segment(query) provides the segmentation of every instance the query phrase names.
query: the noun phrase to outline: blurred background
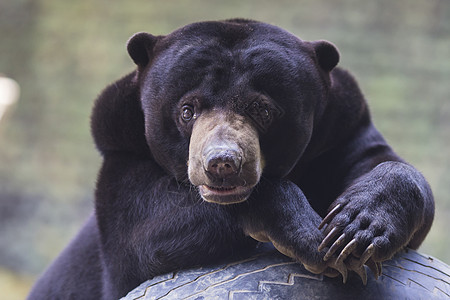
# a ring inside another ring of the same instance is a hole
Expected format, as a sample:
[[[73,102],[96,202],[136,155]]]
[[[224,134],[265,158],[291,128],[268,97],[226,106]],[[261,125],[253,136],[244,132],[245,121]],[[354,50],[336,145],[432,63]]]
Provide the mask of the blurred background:
[[[89,121],[93,101],[106,85],[133,70],[134,66],[125,49],[126,40],[135,32],[146,31],[155,34],[166,34],[190,22],[238,17],[252,18],[278,25],[307,40],[326,39],[335,43],[341,51],[341,66],[350,69],[356,77],[369,101],[376,125],[398,153],[424,173],[433,188],[436,200],[436,216],[434,225],[421,250],[450,264],[450,100],[450,0],[375,0],[371,1],[349,0],[282,0],[244,1],[240,0],[130,1],[85,0],[71,1],[33,0],[0,0],[0,72],[18,82],[21,88],[20,100],[8,108],[0,121],[0,290],[2,299],[23,299],[36,277],[73,237],[93,209],[93,190],[101,161],[90,136]]]

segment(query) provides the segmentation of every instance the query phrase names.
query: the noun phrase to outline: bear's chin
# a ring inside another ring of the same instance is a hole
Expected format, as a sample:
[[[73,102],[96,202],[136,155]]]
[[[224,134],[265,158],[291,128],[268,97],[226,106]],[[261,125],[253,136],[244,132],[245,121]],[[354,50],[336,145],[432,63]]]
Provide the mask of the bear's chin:
[[[241,186],[233,187],[213,187],[206,185],[200,185],[198,188],[201,196],[205,201],[218,204],[225,205],[234,204],[246,201],[250,195],[254,187],[245,187]]]

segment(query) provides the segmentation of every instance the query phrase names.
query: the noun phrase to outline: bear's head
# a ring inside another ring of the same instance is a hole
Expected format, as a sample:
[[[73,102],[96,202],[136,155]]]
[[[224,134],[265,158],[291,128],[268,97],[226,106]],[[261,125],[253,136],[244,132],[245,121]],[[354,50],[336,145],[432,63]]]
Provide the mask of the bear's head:
[[[204,22],[188,25],[166,36],[154,36],[147,33],[137,33],[128,41],[128,52],[138,67],[135,79],[138,83],[140,100],[145,122],[145,137],[152,155],[158,164],[181,182],[189,180],[196,187],[204,200],[222,204],[236,203],[246,200],[260,180],[261,176],[281,178],[289,173],[301,157],[311,138],[315,120],[322,113],[331,83],[329,72],[338,64],[339,54],[331,43],[324,41],[306,42],[279,28],[260,22],[241,20],[230,20],[222,22]]]

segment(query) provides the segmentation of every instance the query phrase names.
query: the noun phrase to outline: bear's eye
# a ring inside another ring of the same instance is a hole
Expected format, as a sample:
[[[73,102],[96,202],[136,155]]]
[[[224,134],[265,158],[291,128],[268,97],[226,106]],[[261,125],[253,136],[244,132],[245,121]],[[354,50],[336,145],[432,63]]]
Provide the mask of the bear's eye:
[[[184,105],[182,108],[181,117],[184,122],[188,122],[195,118],[194,108],[192,106],[188,105]]]
[[[271,116],[271,112],[269,107],[267,106],[269,105],[262,105],[261,107],[260,103],[256,102],[252,102],[254,103],[252,104],[254,112],[262,119],[266,121],[270,121]]]
[[[270,110],[266,108],[267,109],[264,109],[262,113],[262,117],[266,120],[270,120],[271,115],[270,114]]]
[[[274,120],[281,117],[283,113],[282,109],[278,107],[275,102],[271,102],[264,99],[257,99],[250,103],[245,109],[245,113],[257,124],[259,128],[262,132],[266,132]]]

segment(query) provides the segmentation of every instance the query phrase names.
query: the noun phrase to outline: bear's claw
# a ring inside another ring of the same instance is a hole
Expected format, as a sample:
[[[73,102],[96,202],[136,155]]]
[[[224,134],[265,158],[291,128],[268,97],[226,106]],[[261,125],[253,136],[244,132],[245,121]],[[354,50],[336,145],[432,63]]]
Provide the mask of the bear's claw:
[[[366,249],[361,256],[360,261],[361,265],[365,264],[372,256],[373,255],[375,251],[375,247],[373,243],[371,243]]]
[[[345,242],[346,238],[345,232],[334,242],[325,255],[324,258],[325,261],[329,259]],[[342,251],[344,251],[343,249]],[[341,253],[342,255],[342,252]]]
[[[374,275],[375,279],[378,279],[379,275],[380,277],[382,273],[382,265],[380,262],[376,262],[371,259],[369,259],[366,263],[366,264],[372,272]]]
[[[358,248],[359,244],[357,240],[354,238],[346,244],[347,237],[345,233],[342,233],[336,240],[335,238],[340,234],[342,229],[334,226],[331,230],[327,228],[328,233],[318,247],[318,251],[322,251],[331,244],[323,259],[326,261],[330,260],[339,249],[343,247],[337,258],[331,262],[332,267],[341,273],[343,277],[343,281],[345,284],[347,277],[347,269],[356,272],[361,278],[365,285],[367,282],[367,274],[364,265],[367,265],[374,275],[377,280],[382,272],[382,266],[380,262],[375,262],[372,258],[375,252],[375,246],[372,242],[361,255],[358,260],[353,252]],[[344,206],[342,203],[339,203],[327,214],[318,227],[320,231],[325,225],[327,225],[337,216]],[[346,270],[343,272],[344,266]]]
[[[344,262],[349,255],[355,250],[358,245],[357,241],[354,238],[351,242],[346,245],[339,255],[337,259],[337,261],[342,262]],[[364,263],[360,265],[362,266]]]
[[[335,227],[336,228],[333,228],[323,240],[319,246],[318,249],[319,252],[323,250],[329,244],[330,244],[334,237],[339,233],[339,229]],[[320,227],[319,228],[320,230]]]
[[[325,217],[320,224],[318,228],[320,230],[322,229],[325,224],[327,224],[338,214],[342,207],[342,204],[337,204]]]
[[[348,275],[348,270],[354,271],[355,273],[359,275],[364,285],[368,284],[367,283],[367,273],[364,265],[360,265],[360,260],[352,256],[348,257],[345,261],[341,257],[337,257],[333,256],[332,258],[328,260],[328,267],[337,271],[342,275],[344,285],[347,281]],[[372,265],[368,267],[374,272],[376,279],[378,274],[377,266]]]
[[[348,268],[349,269],[353,271],[359,275],[364,285],[368,284],[367,283],[367,273],[365,267],[364,269],[364,265],[360,265],[359,260],[355,258],[352,256],[353,257],[349,257],[346,264]]]
[[[344,262],[339,262],[334,256],[332,259],[328,261],[328,266],[333,269],[337,271],[341,274],[343,279],[343,283],[346,283],[348,275],[348,269]]]

